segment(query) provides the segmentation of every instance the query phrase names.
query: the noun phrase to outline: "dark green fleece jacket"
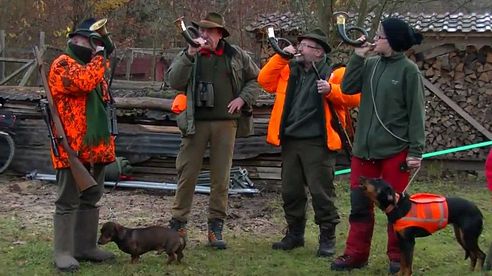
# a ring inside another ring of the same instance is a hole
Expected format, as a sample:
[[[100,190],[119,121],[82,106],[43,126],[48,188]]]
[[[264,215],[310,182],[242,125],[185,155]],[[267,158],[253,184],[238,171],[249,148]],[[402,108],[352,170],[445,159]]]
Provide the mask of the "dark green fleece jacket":
[[[347,94],[355,94],[361,91],[361,100],[353,149],[353,154],[359,158],[368,159],[384,159],[396,154],[408,148],[410,157],[421,157],[424,149],[425,137],[424,127],[425,123],[425,100],[422,76],[417,66],[402,53],[396,53],[389,57],[376,56],[376,57],[363,58],[354,54],[349,61],[342,83],[342,91]]]

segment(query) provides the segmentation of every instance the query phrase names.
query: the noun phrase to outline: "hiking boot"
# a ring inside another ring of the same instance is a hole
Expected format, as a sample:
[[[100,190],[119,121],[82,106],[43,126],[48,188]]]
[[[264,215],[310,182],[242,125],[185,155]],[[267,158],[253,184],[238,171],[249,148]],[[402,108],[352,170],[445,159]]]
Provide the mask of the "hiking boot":
[[[335,225],[333,224],[328,224],[324,225],[320,225],[319,246],[319,248],[317,254],[318,257],[326,257],[333,256],[335,253],[335,243],[336,239],[335,234]]]
[[[390,261],[389,266],[388,272],[389,270],[390,275],[397,274],[400,270],[400,262],[398,261]]]
[[[187,237],[187,232],[186,228],[187,222],[178,220],[179,219],[172,218],[169,222],[169,227],[177,232],[178,232],[179,236],[186,239]]]
[[[338,271],[346,271],[354,269],[358,269],[367,266],[367,261],[360,261],[353,257],[348,255],[344,255],[337,257],[331,264],[331,270]]]
[[[285,235],[281,241],[272,244],[272,249],[277,250],[291,250],[295,248],[304,246],[304,239],[305,221],[301,221],[303,222],[292,223],[288,225],[287,231]]]
[[[219,249],[226,249],[226,243],[223,239],[222,234],[224,222],[222,219],[212,219],[208,221],[208,237],[209,245],[214,248]]]

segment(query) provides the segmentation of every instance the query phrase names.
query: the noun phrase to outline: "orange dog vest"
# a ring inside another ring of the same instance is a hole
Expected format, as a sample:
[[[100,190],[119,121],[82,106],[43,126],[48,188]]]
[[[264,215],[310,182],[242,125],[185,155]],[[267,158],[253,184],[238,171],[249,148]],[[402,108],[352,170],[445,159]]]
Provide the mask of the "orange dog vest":
[[[448,222],[448,208],[446,198],[442,196],[428,193],[418,193],[410,196],[411,208],[409,212],[403,217],[397,220],[394,225],[394,229],[398,232],[409,227],[418,227],[423,228],[431,234],[445,227]]]

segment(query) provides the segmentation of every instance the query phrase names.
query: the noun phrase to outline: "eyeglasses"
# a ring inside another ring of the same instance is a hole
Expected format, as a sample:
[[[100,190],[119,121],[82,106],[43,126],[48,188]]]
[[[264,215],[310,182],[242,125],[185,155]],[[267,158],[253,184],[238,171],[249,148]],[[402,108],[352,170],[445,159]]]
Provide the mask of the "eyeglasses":
[[[297,47],[298,49],[306,47],[308,48],[315,49],[322,49],[319,47],[317,47],[309,45],[305,43],[299,43]]]
[[[388,38],[379,34],[376,34],[374,38],[377,39],[386,39]]]

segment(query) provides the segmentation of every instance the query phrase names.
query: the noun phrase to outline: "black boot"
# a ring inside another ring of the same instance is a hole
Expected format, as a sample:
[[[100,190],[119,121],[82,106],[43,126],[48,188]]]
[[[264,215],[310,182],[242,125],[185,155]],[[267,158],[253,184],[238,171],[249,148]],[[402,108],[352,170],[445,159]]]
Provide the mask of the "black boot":
[[[97,242],[99,215],[99,209],[97,208],[90,209],[78,210],[76,214],[77,215],[74,234],[74,256],[77,260],[81,261],[100,262],[109,261],[115,258],[115,255],[111,252],[98,249]]]
[[[336,239],[335,234],[335,225],[333,224],[322,224],[324,225],[320,225],[319,246],[318,253],[317,251],[317,256],[322,257],[326,257],[333,256],[335,253],[335,243]]]
[[[175,218],[172,218],[169,222],[169,228],[170,228],[176,231],[180,236],[181,237],[186,239],[187,237],[187,232],[186,228],[187,222],[185,221],[181,221]]]
[[[306,221],[301,221],[303,222],[292,223],[288,225],[287,233],[280,242],[276,242],[272,244],[272,249],[277,250],[290,250],[295,248],[304,246],[304,237],[305,227]]]
[[[222,234],[224,222],[222,219],[212,219],[208,221],[208,235],[209,245],[212,247],[219,249],[226,249],[226,243],[223,239]]]

